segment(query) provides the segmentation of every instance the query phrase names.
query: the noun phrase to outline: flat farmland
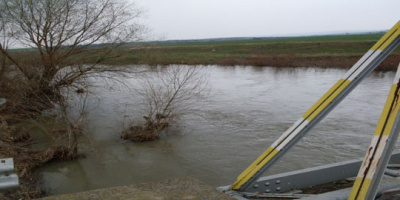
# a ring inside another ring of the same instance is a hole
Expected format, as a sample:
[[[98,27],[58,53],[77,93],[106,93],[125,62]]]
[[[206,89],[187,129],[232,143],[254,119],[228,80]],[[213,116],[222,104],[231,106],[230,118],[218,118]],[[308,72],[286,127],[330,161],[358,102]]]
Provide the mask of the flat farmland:
[[[217,65],[226,66],[239,65],[262,66],[289,67],[317,67],[340,68],[349,68],[364,54],[382,37],[383,33],[372,33],[374,34],[341,35],[296,37],[249,38],[242,38],[198,40],[151,42],[136,44],[130,44],[113,53],[110,59],[106,60],[106,64],[124,65],[133,64],[164,65],[175,64],[200,65]],[[396,70],[400,60],[400,48],[397,48],[377,69],[382,71],[392,70]]]

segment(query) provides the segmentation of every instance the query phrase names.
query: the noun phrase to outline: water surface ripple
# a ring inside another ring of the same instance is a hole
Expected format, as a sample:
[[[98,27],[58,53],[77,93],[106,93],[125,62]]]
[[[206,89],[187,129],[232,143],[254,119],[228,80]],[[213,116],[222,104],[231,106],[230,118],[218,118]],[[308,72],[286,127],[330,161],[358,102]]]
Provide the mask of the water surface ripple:
[[[42,170],[45,186],[53,194],[67,193],[99,188],[133,184],[179,177],[193,177],[213,186],[229,185],[233,183],[238,175],[250,164],[326,92],[346,71],[338,69],[256,67],[242,66],[226,67],[216,66],[203,66],[209,72],[212,89],[209,97],[178,120],[180,125],[169,131],[168,135],[157,141],[137,144],[118,140],[124,114],[140,115],[135,94],[117,83],[104,85],[101,81],[97,83],[100,87],[96,88],[95,97],[90,98],[89,129],[93,137],[94,150],[88,154],[87,158],[70,162],[54,163],[47,166]],[[394,72],[373,72],[334,110],[274,166],[265,174],[273,174],[362,157],[369,143],[382,110],[394,76]],[[133,78],[124,78],[125,83],[134,82]]]

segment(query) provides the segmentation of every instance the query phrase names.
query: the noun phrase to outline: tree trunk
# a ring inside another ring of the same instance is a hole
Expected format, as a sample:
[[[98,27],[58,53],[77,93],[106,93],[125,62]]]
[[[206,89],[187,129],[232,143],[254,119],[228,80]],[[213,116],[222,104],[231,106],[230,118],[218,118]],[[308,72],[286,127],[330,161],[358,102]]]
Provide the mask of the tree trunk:
[[[0,71],[0,79],[1,81],[4,74],[7,64],[6,62],[6,58],[3,54],[2,57],[1,62],[2,60],[1,64],[0,68],[1,66]]]
[[[72,159],[77,157],[78,153],[78,143],[76,130],[72,130],[70,134],[69,142],[68,153],[67,157]]]

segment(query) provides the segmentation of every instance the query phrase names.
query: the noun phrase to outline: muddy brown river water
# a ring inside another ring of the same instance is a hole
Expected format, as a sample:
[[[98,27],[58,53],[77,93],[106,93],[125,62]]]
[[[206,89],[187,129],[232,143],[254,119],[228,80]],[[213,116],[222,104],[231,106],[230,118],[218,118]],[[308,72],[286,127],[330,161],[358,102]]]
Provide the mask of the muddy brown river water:
[[[218,66],[201,66],[210,74],[211,94],[177,120],[179,125],[172,127],[159,141],[140,143],[127,142],[119,140],[124,114],[140,117],[137,95],[122,85],[134,83],[134,78],[120,78],[120,82],[105,83],[99,80],[93,80],[98,87],[94,89],[94,95],[88,99],[88,127],[92,150],[88,153],[86,158],[68,162],[51,163],[40,170],[44,180],[44,187],[52,194],[61,194],[108,187],[133,184],[182,177],[192,177],[212,186],[232,185],[238,175],[266,149],[332,86],[347,71],[339,69],[258,67],[240,66],[224,67]],[[313,130],[265,174],[271,174],[284,172],[363,157],[382,110],[395,72],[373,72]]]

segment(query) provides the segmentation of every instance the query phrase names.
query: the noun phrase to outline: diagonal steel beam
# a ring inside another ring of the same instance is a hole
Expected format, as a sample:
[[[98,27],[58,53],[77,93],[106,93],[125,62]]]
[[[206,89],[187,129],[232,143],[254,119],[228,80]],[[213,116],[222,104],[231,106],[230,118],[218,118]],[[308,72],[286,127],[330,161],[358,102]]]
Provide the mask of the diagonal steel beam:
[[[358,174],[352,190],[348,199],[374,199],[381,179],[384,172],[390,156],[399,136],[400,124],[400,102],[399,98],[400,94],[400,64],[392,85],[384,108],[370,144]]]
[[[246,169],[239,175],[236,181],[231,187],[232,190],[246,191],[261,175],[281,157],[310,130],[319,122],[339,103],[360,83],[363,78],[375,69],[400,43],[400,20],[396,25],[387,32],[362,58],[326,93],[296,122],[285,132],[263,153]]]

